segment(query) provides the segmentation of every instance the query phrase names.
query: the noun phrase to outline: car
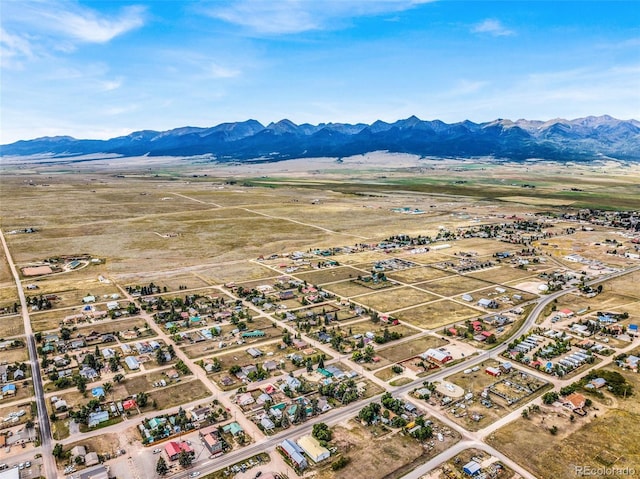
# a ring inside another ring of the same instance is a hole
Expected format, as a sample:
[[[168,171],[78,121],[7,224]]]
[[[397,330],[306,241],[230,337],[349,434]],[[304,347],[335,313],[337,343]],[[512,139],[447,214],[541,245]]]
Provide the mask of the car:
[[[22,470],[24,469],[25,465],[24,463],[20,463],[19,465],[19,469]]]
[[[190,472],[189,477],[197,477],[201,474],[200,471],[195,471],[191,473]]]
[[[262,471],[259,471],[255,474],[254,479],[256,479],[262,475]]]
[[[31,462],[30,461],[26,461],[25,463],[25,467],[28,468],[32,467],[31,466]]]
[[[162,452],[162,450],[158,448],[153,450],[153,454],[158,454]]]
[[[190,440],[186,440],[187,445],[192,445],[191,441]]]

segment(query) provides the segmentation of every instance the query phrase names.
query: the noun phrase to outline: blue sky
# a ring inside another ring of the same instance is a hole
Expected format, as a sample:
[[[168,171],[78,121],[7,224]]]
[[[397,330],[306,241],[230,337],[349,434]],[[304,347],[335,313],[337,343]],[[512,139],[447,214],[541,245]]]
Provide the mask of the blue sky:
[[[265,124],[287,118],[297,123],[394,121],[414,114],[423,119],[488,121],[498,118],[552,119],[607,114],[623,119],[640,118],[640,9],[635,1],[515,1],[326,0],[142,1],[2,0],[0,7],[0,119],[1,143],[44,136],[69,135],[79,138],[110,138],[143,129],[163,130],[183,126],[210,126],[223,122],[254,118]]]

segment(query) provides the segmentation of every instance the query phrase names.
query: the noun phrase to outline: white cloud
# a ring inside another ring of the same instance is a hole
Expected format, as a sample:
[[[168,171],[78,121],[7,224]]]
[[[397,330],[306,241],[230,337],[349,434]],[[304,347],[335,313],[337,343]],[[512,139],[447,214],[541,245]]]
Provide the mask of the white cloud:
[[[16,2],[3,2],[2,29],[3,43],[14,41],[17,32],[21,32],[21,39],[30,39],[30,49],[33,53],[35,45],[39,46],[43,55],[48,51],[69,52],[75,50],[77,43],[106,43],[121,35],[144,25],[146,17],[146,8],[141,6],[129,6],[122,8],[116,15],[106,15],[70,0],[54,0],[46,1],[32,0]]]
[[[494,36],[510,36],[515,34],[515,31],[509,29],[504,26],[499,20],[495,19],[487,19],[482,22],[478,24],[474,25],[471,31],[474,33],[481,33],[488,34]]]
[[[123,83],[123,82],[122,78],[116,78],[118,79],[110,80],[106,80],[101,82],[101,87],[103,91],[112,91],[117,89],[121,87]]]
[[[122,9],[121,13],[117,17],[107,18],[90,9],[82,7],[76,7],[71,9],[47,8],[39,10],[41,17],[49,23],[49,28],[53,31],[80,41],[90,43],[105,43],[122,34],[134,29],[141,27],[144,23],[145,9],[140,6],[130,6]]]
[[[239,76],[241,73],[241,71],[233,68],[226,67],[216,63],[212,63],[204,70],[213,78],[233,78]]]
[[[0,50],[1,66],[4,68],[12,68],[16,69],[21,68],[20,58],[31,58],[33,55],[31,45],[28,39],[22,36],[7,32],[4,28],[0,27]]]
[[[428,3],[436,0],[372,0],[366,1],[328,0],[323,1],[307,0],[238,0],[224,6],[205,9],[204,13],[212,17],[243,27],[255,33],[269,35],[292,34],[315,30],[340,27],[342,21],[361,16],[369,16],[402,11],[410,9],[419,4]]]

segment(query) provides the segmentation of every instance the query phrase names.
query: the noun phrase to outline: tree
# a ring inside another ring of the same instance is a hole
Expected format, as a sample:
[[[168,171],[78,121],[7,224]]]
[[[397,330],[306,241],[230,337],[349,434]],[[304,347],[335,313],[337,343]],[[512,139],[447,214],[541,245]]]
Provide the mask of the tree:
[[[324,354],[321,354],[318,363],[318,368],[319,368],[323,369],[325,365],[324,364]]]
[[[148,394],[145,392],[141,392],[137,394],[136,399],[137,403],[140,407],[144,407],[147,405],[148,401]]]
[[[192,454],[183,450],[183,451],[180,452],[178,459],[179,464],[184,468],[187,468],[191,466],[193,462],[193,458]]]
[[[282,414],[281,423],[281,427],[284,429],[288,428],[290,424],[289,418],[287,413],[286,412]]]
[[[116,374],[113,379],[116,383],[120,383],[124,378],[124,375],[119,373],[120,374]]]
[[[332,432],[326,424],[321,422],[313,425],[312,436],[319,441],[323,441],[327,442],[332,439]]]
[[[52,452],[53,456],[59,459],[62,457],[63,453],[63,448],[62,444],[58,443],[56,443],[54,447]]]
[[[553,391],[552,391],[545,393],[542,397],[543,403],[546,404],[551,404],[558,400],[559,396],[557,392]]]

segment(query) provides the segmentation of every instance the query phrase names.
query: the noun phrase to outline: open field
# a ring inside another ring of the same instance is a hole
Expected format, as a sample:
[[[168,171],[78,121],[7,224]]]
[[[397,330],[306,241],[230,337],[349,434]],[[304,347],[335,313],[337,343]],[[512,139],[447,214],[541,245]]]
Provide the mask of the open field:
[[[321,284],[339,281],[359,277],[357,276],[366,275],[367,273],[354,268],[345,266],[346,267],[340,267],[328,268],[318,271],[308,272],[296,274],[296,277],[302,280],[306,280],[309,284]]]
[[[0,329],[2,337],[5,338],[16,336],[24,334],[24,323],[21,316],[15,315],[10,316],[0,316]]]
[[[430,335],[424,336],[380,349],[376,350],[376,355],[381,358],[380,362],[376,363],[376,367],[382,367],[390,364],[397,363],[418,355],[426,351],[427,349],[441,347],[449,342]]]
[[[150,401],[156,401],[158,409],[162,410],[200,399],[203,399],[210,396],[210,392],[200,380],[195,379],[191,381],[184,381],[178,384],[164,388],[159,389],[149,392]]]
[[[528,266],[531,270],[517,268],[510,266],[500,266],[476,272],[468,273],[467,275],[474,278],[486,281],[502,284],[519,280],[520,282],[524,280],[524,278],[536,278],[537,276],[544,268],[541,268],[534,270],[532,266]]]
[[[340,282],[331,284],[325,286],[324,289],[340,296],[349,298],[368,293],[376,291],[357,283],[350,280]]]
[[[456,443],[459,439],[457,435],[446,436],[444,442],[435,441],[433,448],[423,446],[414,438],[380,426],[366,427],[351,419],[333,428],[333,439],[330,444],[336,446],[340,454],[348,456],[351,460],[346,467],[337,471],[330,470],[329,464],[320,467],[316,477],[320,479],[351,479],[357,477],[367,478],[382,477],[392,479],[401,477],[419,465]],[[436,420],[437,427],[441,426]]]
[[[429,283],[418,283],[415,286],[442,296],[449,297],[485,288],[492,286],[492,283],[480,280],[468,276],[458,275],[454,275],[446,278],[428,282]]]
[[[412,287],[401,287],[392,289],[385,289],[379,292],[359,296],[353,300],[367,307],[372,308],[380,312],[386,312],[432,301],[440,297]]]
[[[454,273],[426,266],[424,267],[417,267],[395,272],[390,272],[387,276],[391,279],[407,283],[420,283],[431,280],[442,278],[448,276],[453,275]]]
[[[483,315],[482,312],[450,300],[440,300],[424,305],[394,313],[394,317],[420,328],[429,329],[433,329],[448,324],[465,320],[475,316]]]

